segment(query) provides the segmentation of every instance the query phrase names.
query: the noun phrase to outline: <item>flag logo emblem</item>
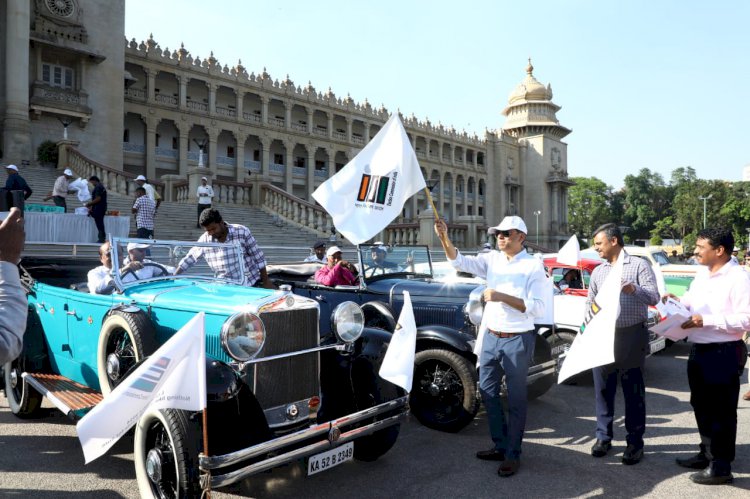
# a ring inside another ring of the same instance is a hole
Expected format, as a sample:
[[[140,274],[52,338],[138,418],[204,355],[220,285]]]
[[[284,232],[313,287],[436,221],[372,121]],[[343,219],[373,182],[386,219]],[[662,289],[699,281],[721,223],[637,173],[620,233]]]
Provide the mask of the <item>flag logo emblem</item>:
[[[372,175],[365,173],[362,176],[358,192],[357,201],[362,202],[368,202],[382,205],[385,204],[387,198],[388,186],[391,179],[387,176]]]

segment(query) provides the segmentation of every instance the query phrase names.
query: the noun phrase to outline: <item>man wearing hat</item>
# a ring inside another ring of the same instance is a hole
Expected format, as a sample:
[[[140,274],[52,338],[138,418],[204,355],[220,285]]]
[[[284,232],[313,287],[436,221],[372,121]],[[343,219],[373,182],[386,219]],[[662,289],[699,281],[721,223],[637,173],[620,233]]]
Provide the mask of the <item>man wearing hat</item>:
[[[196,223],[196,228],[200,228],[200,216],[204,209],[212,208],[212,199],[214,196],[214,192],[212,188],[208,183],[208,179],[205,176],[201,178],[201,185],[197,189],[198,204],[197,207],[197,215],[198,219]]]
[[[55,205],[59,207],[63,207],[65,212],[67,212],[66,199],[66,195],[75,193],[76,191],[69,189],[69,182],[73,176],[73,172],[68,168],[66,168],[61,176],[58,177],[55,182],[53,188],[44,199],[45,202],[52,198]]]
[[[520,467],[521,445],[525,426],[527,407],[527,381],[528,369],[533,357],[536,337],[534,319],[543,316],[545,311],[545,288],[548,284],[542,262],[527,253],[523,245],[526,239],[527,226],[519,216],[508,216],[497,226],[489,229],[488,233],[497,237],[497,250],[470,256],[463,256],[449,239],[446,223],[442,220],[436,222],[435,229],[448,259],[457,270],[468,272],[487,280],[487,287],[483,294],[485,305],[480,331],[481,346],[479,351],[480,371],[479,388],[487,411],[490,434],[494,444],[492,448],[477,452],[476,458],[501,462],[497,472],[499,476],[506,477],[515,474]],[[508,412],[506,416],[500,394],[503,373],[506,377]]]
[[[141,175],[138,175],[135,180],[138,185],[146,190],[146,193],[151,200],[155,202],[157,210],[162,200],[161,196],[159,194],[151,184],[149,184],[145,176]]]
[[[355,276],[356,269],[348,262],[342,259],[342,250],[337,246],[331,246],[326,253],[327,263],[315,273],[315,281],[326,286],[349,285],[354,285],[358,282]]]
[[[304,262],[327,263],[326,256],[326,242],[322,240],[317,240],[312,248],[313,253],[304,259]]]
[[[32,190],[27,183],[24,178],[20,176],[18,168],[16,165],[11,164],[5,167],[8,177],[6,180],[5,189],[10,190],[8,191],[20,190],[24,191],[24,199],[28,199],[32,195]]]

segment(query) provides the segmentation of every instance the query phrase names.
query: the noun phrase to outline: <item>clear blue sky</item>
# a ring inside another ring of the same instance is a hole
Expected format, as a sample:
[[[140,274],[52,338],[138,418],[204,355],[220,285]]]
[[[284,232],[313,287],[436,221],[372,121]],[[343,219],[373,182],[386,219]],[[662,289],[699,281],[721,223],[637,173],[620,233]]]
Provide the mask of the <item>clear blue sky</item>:
[[[411,0],[366,2],[354,0],[211,0],[126,0],[126,36],[140,42],[152,34],[161,47],[175,50],[182,41],[193,56],[208,57],[211,50],[221,63],[235,66],[239,58],[250,73],[266,68],[273,78],[283,79],[287,74],[299,86],[311,81],[318,91],[332,87],[333,93],[387,108],[482,135],[485,129],[501,128],[508,95],[524,77],[527,58],[531,56],[538,81],[552,85],[560,123],[574,131],[566,138],[571,176],[597,176],[615,188],[622,187],[624,176],[645,167],[662,174],[667,179],[674,168],[691,165],[702,179],[740,180],[743,166],[750,163],[749,141],[750,2],[677,0],[544,0],[511,2],[504,0]]]

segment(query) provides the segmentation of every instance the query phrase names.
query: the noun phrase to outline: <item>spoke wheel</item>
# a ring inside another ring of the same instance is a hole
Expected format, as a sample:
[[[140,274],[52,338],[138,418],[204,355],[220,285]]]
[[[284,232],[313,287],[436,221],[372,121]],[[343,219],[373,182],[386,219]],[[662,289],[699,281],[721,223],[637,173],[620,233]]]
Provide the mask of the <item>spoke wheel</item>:
[[[423,425],[434,429],[450,432],[458,431],[470,423],[478,412],[479,402],[476,391],[477,381],[476,370],[469,360],[452,351],[433,349],[416,353],[415,363],[414,384],[410,399],[411,411]]]
[[[143,312],[130,313],[117,310],[106,318],[102,326],[98,343],[97,360],[98,378],[102,394],[107,395],[121,382],[135,365],[157,349],[154,326]]]
[[[39,415],[41,410],[41,405],[43,396],[29,385],[25,383],[22,377],[23,370],[23,356],[5,364],[3,368],[5,392],[9,407],[12,413],[19,418],[31,418]]]

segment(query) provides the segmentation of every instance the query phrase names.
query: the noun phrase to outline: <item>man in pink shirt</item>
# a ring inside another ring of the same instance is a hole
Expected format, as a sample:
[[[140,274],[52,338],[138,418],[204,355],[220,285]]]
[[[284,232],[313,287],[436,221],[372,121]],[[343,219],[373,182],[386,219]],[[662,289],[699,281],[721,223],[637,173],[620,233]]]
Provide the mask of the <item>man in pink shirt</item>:
[[[740,385],[740,377],[747,359],[747,348],[742,339],[743,331],[750,330],[750,276],[731,258],[735,240],[730,229],[712,228],[699,231],[694,252],[699,264],[705,266],[697,272],[688,292],[680,300],[692,314],[680,327],[689,331],[687,340],[693,343],[687,366],[691,394],[690,401],[693,408],[701,440],[699,453],[689,458],[677,458],[677,465],[702,471],[690,475],[690,479],[698,484],[715,485],[732,482],[731,464],[735,457],[737,422],[737,408]]]
[[[315,281],[326,286],[347,285],[356,285],[357,279],[352,271],[357,271],[350,263],[342,259],[342,254],[341,249],[337,246],[331,246],[326,253],[327,261],[326,265],[320,268],[315,274]]]

